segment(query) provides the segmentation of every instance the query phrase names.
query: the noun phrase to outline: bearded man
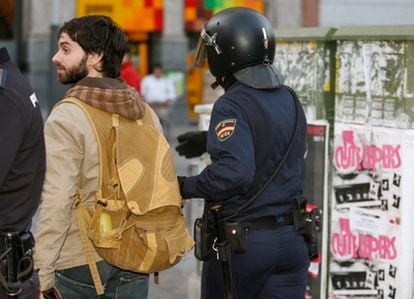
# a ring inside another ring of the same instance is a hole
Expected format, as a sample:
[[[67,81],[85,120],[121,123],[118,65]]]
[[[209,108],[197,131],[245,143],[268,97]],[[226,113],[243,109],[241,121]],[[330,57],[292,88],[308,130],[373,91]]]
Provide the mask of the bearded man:
[[[42,195],[36,239],[35,265],[39,270],[40,283],[42,292],[41,298],[59,298],[60,294],[65,298],[148,298],[148,275],[122,270],[107,263],[99,257],[93,248],[93,254],[104,289],[104,295],[98,296],[83,247],[80,230],[77,222],[76,201],[80,199],[85,206],[94,206],[98,187],[99,171],[100,166],[97,142],[92,128],[85,113],[79,106],[69,102],[57,104],[48,118],[45,127],[47,162],[46,177]],[[146,109],[142,98],[133,88],[128,87],[120,77],[121,62],[127,47],[127,43],[124,33],[109,17],[96,15],[72,19],[64,24],[58,32],[58,50],[52,59],[56,66],[59,80],[62,84],[74,84],[65,97],[73,97],[95,108],[133,120],[141,119],[145,113],[149,113],[160,129],[159,122],[154,112],[150,109]]]

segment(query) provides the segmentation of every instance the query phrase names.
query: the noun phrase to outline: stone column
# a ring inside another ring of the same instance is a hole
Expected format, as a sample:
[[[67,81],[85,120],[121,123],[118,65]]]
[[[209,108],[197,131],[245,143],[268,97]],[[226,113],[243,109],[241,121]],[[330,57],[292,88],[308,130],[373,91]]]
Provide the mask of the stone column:
[[[188,48],[188,44],[184,29],[184,0],[169,0],[164,2],[164,20],[163,31],[161,39],[161,62],[165,70],[186,70],[186,56]]]
[[[57,47],[57,41],[56,32],[58,27],[68,20],[75,16],[75,0],[31,0],[30,2],[24,1],[27,15],[26,16],[29,21],[27,28],[28,62],[30,66],[30,70],[28,74],[29,79],[39,99],[44,115],[47,115],[53,104],[61,99],[68,87],[57,82],[57,77],[55,69],[51,62],[52,57]]]
[[[266,0],[265,3],[266,4],[265,13],[266,17],[270,20],[274,29],[278,28],[297,27],[302,27],[301,4],[302,4],[301,0],[291,0],[287,1],[283,0]]]
[[[188,50],[188,41],[185,35],[184,24],[184,0],[169,0],[164,2],[163,30],[161,38],[160,49],[160,61],[166,73],[171,72],[175,72],[174,76],[177,88],[178,97],[170,113],[172,125],[173,124],[181,123],[187,119],[186,85],[187,70],[186,57]]]

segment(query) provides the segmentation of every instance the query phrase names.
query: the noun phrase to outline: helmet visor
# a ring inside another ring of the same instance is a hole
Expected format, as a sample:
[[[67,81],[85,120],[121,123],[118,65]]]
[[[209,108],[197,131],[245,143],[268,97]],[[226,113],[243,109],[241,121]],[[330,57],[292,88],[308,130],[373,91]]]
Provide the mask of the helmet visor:
[[[205,42],[202,36],[200,36],[198,41],[193,60],[193,66],[197,68],[201,68],[204,66],[206,57],[206,47]]]
[[[206,46],[213,47],[216,52],[217,55],[220,55],[222,51],[221,50],[219,46],[216,42],[217,36],[217,32],[212,35],[212,36],[208,34],[204,27],[203,27],[201,31],[195,54],[193,64],[195,67],[202,68],[204,65],[205,60],[207,56],[206,53]]]

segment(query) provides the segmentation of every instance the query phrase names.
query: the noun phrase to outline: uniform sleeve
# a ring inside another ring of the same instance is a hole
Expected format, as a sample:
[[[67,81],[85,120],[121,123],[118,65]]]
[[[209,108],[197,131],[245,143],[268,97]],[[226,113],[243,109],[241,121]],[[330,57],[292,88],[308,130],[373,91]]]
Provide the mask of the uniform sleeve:
[[[244,194],[249,188],[254,178],[255,170],[255,165],[253,141],[250,129],[241,112],[238,107],[224,99],[220,99],[214,106],[211,117],[207,145],[207,150],[211,157],[212,163],[208,166],[198,175],[186,178],[182,191],[184,198],[199,197],[207,199],[205,200],[218,201],[223,200],[237,194]]]
[[[42,290],[47,290],[55,285],[54,278],[55,264],[59,257],[61,249],[71,224],[71,219],[73,210],[72,207],[77,186],[79,186],[79,176],[83,158],[83,154],[84,142],[82,132],[77,121],[73,109],[68,109],[71,104],[63,104],[54,109],[45,125],[45,138],[47,158],[46,174],[45,179],[39,213],[38,230],[36,237],[35,262],[35,267],[39,269],[40,284]],[[82,113],[79,109],[75,112]]]
[[[21,144],[24,133],[24,121],[21,114],[16,107],[12,101],[7,100],[0,97],[0,141],[1,145],[0,154],[0,189],[2,189],[8,174],[12,166],[15,159],[17,153]]]

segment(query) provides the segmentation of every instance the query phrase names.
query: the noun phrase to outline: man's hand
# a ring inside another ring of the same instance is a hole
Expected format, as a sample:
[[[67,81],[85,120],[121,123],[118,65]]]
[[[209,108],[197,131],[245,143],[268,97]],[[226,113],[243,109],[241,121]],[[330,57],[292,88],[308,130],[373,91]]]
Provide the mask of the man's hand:
[[[37,299],[62,299],[60,292],[54,287],[46,291],[40,292],[39,298]]]
[[[179,155],[188,158],[198,157],[205,153],[207,149],[207,131],[192,131],[179,135],[177,138],[179,145],[175,148]]]

